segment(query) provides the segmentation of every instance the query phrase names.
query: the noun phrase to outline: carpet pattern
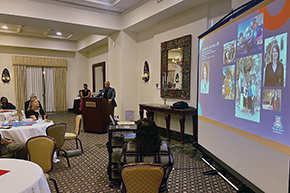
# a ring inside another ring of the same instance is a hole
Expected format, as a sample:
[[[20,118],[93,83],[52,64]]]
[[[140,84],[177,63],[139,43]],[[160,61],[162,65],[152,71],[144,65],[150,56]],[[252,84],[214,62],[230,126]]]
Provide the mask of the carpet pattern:
[[[109,181],[107,173],[108,156],[107,149],[105,145],[108,140],[108,134],[96,134],[84,132],[82,128],[79,138],[80,138],[83,144],[84,154],[69,158],[71,167],[68,167],[65,157],[59,156],[60,162],[54,164],[54,169],[48,174],[57,181],[60,192],[67,193],[71,193],[96,192],[100,193],[113,192],[121,192],[118,183]],[[211,170],[201,159],[201,154],[195,151],[191,144],[180,145],[177,141],[171,141],[170,146],[172,150],[175,164],[168,180],[168,192],[196,192],[200,193],[204,192],[209,193],[222,193],[226,192],[235,193],[236,191],[225,181],[219,175],[204,175],[203,172]],[[56,122],[66,123],[68,127],[67,131],[71,133],[74,129],[76,115],[72,113],[51,113],[48,118]],[[67,140],[62,148],[66,150],[71,150],[76,148],[75,141],[73,140]],[[55,192],[55,188],[51,182],[48,183],[52,192]]]

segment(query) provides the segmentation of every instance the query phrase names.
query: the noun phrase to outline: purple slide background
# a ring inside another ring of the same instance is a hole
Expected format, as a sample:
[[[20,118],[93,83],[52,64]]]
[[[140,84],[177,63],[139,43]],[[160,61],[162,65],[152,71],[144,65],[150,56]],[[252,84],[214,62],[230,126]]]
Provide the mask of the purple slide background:
[[[289,87],[290,83],[289,76],[290,67],[286,64],[286,87],[279,87],[282,91],[281,100],[281,111],[274,111],[262,109],[262,103],[263,99],[261,97],[260,114],[260,123],[244,119],[235,117],[235,100],[227,100],[222,98],[222,78],[223,80],[222,71],[223,67],[229,65],[236,65],[237,57],[243,57],[255,54],[262,53],[262,69],[264,66],[264,43],[262,50],[258,50],[241,56],[237,56],[234,62],[227,64],[223,64],[223,45],[228,42],[233,40],[237,40],[238,30],[238,25],[258,15],[258,11],[253,13],[226,27],[209,36],[202,39],[199,53],[200,57],[199,63],[201,68],[201,66],[205,61],[209,61],[210,65],[209,70],[209,94],[201,94],[199,89],[199,96],[198,101],[201,108],[202,116],[221,122],[226,124],[261,136],[281,143],[290,146],[290,99],[290,91]],[[288,20],[281,28],[275,31],[269,31],[264,28],[263,39],[264,39],[287,32],[290,28],[290,21]],[[284,130],[283,134],[278,134],[274,132],[272,127],[275,122],[275,115],[281,116],[281,122]],[[203,50],[207,47],[212,45],[216,45],[212,49],[214,57],[204,59],[202,56],[204,52],[209,50]],[[289,32],[287,35],[287,41],[285,45],[287,46],[287,59],[290,60],[288,43],[289,41]],[[268,87],[264,88],[262,82],[261,95],[259,96],[263,97],[263,89],[272,89]],[[268,11],[271,13],[271,8],[278,9],[268,4]],[[200,87],[201,75],[201,70],[199,70],[200,75],[199,85]],[[280,1],[282,5],[277,6],[282,6],[284,5],[282,1]],[[236,82],[236,71],[235,73],[235,84]],[[264,78],[262,73],[262,75],[262,81]]]

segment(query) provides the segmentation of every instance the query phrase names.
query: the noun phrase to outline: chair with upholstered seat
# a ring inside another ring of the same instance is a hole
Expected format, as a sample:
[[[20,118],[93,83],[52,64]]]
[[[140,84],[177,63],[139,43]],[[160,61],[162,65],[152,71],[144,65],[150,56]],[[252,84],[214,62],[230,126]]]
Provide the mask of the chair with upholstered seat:
[[[51,180],[54,184],[57,193],[58,192],[59,192],[57,184],[55,180],[56,179],[51,178],[48,173],[49,172],[53,169],[53,155],[56,147],[54,139],[48,136],[39,136],[31,137],[31,138],[27,140],[26,145],[28,152],[29,156],[29,160],[37,164],[43,169],[44,173],[45,176],[47,180]]]
[[[162,180],[164,176],[164,169],[163,165],[154,163],[135,163],[131,164],[128,164],[124,165],[121,169],[121,175],[124,186],[125,189],[127,193],[136,193],[134,192],[143,193],[149,193],[147,192],[154,193],[158,193]]]
[[[15,157],[14,153],[10,153],[2,154],[1,149],[1,143],[2,137],[0,133],[0,158],[11,158]]]
[[[66,132],[65,135],[65,140],[71,140],[75,139],[76,145],[77,150],[78,148],[78,141],[81,149],[82,154],[83,153],[83,149],[81,141],[78,137],[80,133],[81,123],[82,115],[77,115],[76,117],[75,132],[75,133]]]
[[[69,167],[70,167],[70,163],[69,161],[67,152],[65,150],[61,149],[64,144],[65,140],[65,134],[67,127],[68,126],[64,123],[58,123],[47,127],[46,132],[46,134],[54,139],[56,143],[56,151],[59,156],[60,153],[58,152],[63,152],[62,156],[66,157],[67,162]]]

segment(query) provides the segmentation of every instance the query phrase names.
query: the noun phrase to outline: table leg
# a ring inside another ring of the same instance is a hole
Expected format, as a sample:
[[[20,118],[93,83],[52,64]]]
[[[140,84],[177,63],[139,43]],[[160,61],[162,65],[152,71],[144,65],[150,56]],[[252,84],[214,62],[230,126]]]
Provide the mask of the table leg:
[[[144,114],[144,110],[140,108],[139,111],[140,119],[143,119]]]
[[[180,144],[184,144],[184,138],[183,140],[184,135],[184,131],[185,121],[185,116],[180,116],[179,120],[180,124],[180,135],[181,139]]]
[[[170,141],[170,123],[171,115],[170,114],[166,114],[165,116],[166,124],[166,137],[167,135],[166,141]]]
[[[154,112],[151,112],[147,111],[146,114],[147,118],[149,118],[153,120],[154,120]]]

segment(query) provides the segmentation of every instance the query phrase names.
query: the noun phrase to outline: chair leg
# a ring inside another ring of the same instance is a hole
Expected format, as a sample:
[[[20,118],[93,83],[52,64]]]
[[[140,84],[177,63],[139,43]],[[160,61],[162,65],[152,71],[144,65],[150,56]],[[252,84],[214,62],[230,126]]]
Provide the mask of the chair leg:
[[[76,149],[78,149],[78,138],[75,138],[76,144]]]
[[[66,157],[67,162],[69,167],[70,167],[70,163],[68,157],[67,152],[61,149],[58,151],[61,151],[65,154],[62,156]]]
[[[59,190],[55,179],[51,178],[48,179],[53,182],[57,193],[59,193]]]
[[[77,141],[79,141],[81,150],[83,154],[83,149],[81,140],[78,138],[76,138],[77,149],[78,149],[78,142]]]

